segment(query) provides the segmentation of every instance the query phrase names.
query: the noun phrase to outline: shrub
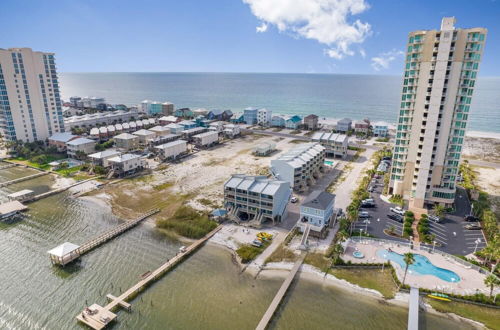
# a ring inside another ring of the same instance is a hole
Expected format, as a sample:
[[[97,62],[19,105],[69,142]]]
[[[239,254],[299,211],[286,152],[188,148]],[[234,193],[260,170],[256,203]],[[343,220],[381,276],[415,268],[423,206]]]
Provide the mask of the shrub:
[[[262,249],[248,244],[244,244],[246,245],[241,245],[236,251],[236,252],[241,259],[242,263],[247,263],[251,261],[260,254],[261,250]]]
[[[188,206],[185,205],[178,208],[171,218],[157,220],[157,226],[168,230],[172,230],[178,234],[185,237],[197,239],[202,237],[212,230],[217,226],[216,222],[209,219],[207,215],[199,212]]]

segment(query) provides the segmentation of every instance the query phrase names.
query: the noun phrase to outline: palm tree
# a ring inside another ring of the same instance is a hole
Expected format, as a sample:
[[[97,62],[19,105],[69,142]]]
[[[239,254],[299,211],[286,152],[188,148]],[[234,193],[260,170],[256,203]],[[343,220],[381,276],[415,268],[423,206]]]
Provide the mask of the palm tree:
[[[404,259],[405,265],[406,263],[405,270],[402,285],[400,286],[404,286],[405,281],[407,273],[408,267],[415,262],[414,254],[410,252],[404,254]]]
[[[436,215],[436,216],[441,217],[444,215],[445,211],[445,207],[443,205],[437,204],[434,207],[434,211]]]
[[[490,297],[492,297],[494,287],[499,286],[500,286],[500,281],[495,275],[491,274],[484,279],[484,283],[485,285],[490,287]]]

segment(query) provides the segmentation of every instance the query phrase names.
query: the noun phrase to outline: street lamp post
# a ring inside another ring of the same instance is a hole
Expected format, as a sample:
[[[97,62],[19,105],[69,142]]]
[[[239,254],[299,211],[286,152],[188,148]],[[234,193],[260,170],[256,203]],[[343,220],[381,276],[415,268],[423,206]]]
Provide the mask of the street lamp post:
[[[436,240],[433,240],[433,246],[432,253],[434,253],[435,246],[436,244]]]
[[[409,248],[411,251],[412,247],[412,242],[413,236],[409,236],[410,240],[409,241]]]

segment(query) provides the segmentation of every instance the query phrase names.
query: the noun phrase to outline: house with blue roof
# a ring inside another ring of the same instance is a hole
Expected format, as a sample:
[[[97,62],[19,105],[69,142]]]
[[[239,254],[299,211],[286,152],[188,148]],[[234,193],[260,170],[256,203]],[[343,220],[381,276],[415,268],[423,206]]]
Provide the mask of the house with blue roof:
[[[302,119],[300,116],[296,115],[293,116],[288,118],[285,123],[286,128],[296,130],[299,128],[302,123]]]

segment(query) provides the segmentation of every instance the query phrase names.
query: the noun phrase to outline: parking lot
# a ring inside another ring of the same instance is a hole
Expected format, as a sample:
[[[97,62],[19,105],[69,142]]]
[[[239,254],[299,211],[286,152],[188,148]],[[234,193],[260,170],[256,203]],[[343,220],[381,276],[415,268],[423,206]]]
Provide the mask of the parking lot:
[[[484,248],[486,244],[482,230],[468,230],[464,227],[470,223],[463,220],[465,215],[470,214],[470,203],[464,189],[458,188],[454,212],[445,216],[438,224],[429,220],[430,228],[430,233],[435,236],[436,246],[435,248],[451,254],[455,254],[466,255],[474,252],[477,244],[477,250]],[[353,235],[356,235],[361,230],[379,238],[393,239],[407,242],[407,240],[399,239],[384,233],[384,229],[392,229],[396,234],[401,235],[403,228],[403,223],[390,219],[386,216],[391,213],[390,208],[397,206],[383,201],[380,197],[383,186],[381,177],[371,195],[375,202],[376,208],[362,208],[361,211],[366,211],[370,214],[370,218],[366,219],[360,219],[353,224]]]

